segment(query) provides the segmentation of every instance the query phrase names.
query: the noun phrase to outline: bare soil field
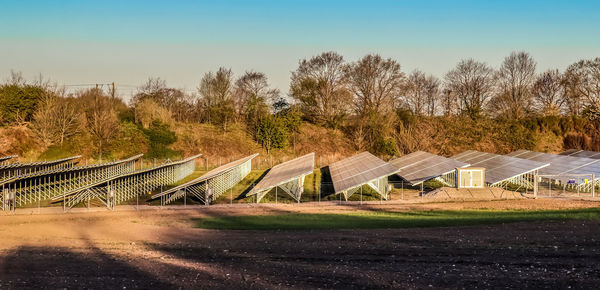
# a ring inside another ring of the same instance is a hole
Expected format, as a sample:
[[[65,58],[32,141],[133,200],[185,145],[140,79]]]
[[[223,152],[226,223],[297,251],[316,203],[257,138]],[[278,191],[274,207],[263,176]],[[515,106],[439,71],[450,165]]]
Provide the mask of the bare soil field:
[[[516,223],[486,226],[466,226],[431,228],[354,230],[256,231],[210,230],[194,228],[193,218],[233,215],[383,211],[488,209],[563,209],[599,207],[597,200],[572,199],[509,200],[438,203],[376,202],[339,204],[335,202],[292,204],[248,204],[159,208],[144,206],[138,211],[126,206],[118,207],[116,211],[75,209],[66,214],[24,209],[11,216],[0,215],[0,289],[41,288],[147,289],[152,288],[352,288],[557,288],[595,288],[600,281],[600,222],[583,220]]]

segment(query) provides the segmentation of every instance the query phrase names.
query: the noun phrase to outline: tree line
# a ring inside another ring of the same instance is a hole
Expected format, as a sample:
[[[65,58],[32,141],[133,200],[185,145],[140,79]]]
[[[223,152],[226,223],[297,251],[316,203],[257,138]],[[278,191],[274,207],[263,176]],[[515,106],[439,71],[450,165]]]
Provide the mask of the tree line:
[[[66,141],[77,136],[84,136],[94,144],[98,155],[102,155],[116,139],[122,138],[131,131],[148,140],[151,148],[159,157],[171,154],[168,146],[177,138],[171,129],[178,123],[210,123],[227,132],[231,124],[242,124],[249,135],[267,150],[285,147],[291,135],[298,132],[303,121],[330,129],[343,131],[355,144],[357,150],[371,150],[382,154],[393,155],[401,152],[399,135],[410,133],[406,118],[455,118],[507,120],[522,120],[527,118],[547,116],[579,116],[594,122],[600,118],[600,58],[577,61],[562,71],[553,69],[538,73],[535,59],[527,52],[514,52],[506,57],[498,68],[473,59],[461,60],[441,78],[416,70],[406,73],[396,60],[371,53],[355,61],[346,61],[343,56],[335,52],[325,52],[319,55],[299,61],[298,66],[291,74],[289,91],[285,94],[270,85],[268,78],[263,72],[247,71],[236,77],[232,70],[224,67],[204,74],[194,93],[187,93],[180,89],[170,87],[161,78],[151,78],[139,87],[128,103],[96,87],[68,94],[63,87],[43,80],[27,81],[18,73],[13,72],[8,80],[0,85],[0,123],[4,126],[27,126],[34,132],[44,146],[63,146]]]

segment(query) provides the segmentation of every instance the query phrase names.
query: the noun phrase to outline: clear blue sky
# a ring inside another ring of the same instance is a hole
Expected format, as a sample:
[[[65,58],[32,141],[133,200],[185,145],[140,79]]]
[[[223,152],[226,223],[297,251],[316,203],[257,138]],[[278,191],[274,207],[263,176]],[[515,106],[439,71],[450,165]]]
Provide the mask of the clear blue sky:
[[[313,1],[176,1],[89,1],[18,1],[0,0],[0,78],[5,79],[12,69],[23,72],[25,77],[32,78],[40,73],[61,84],[71,84],[113,82],[125,85],[138,85],[151,76],[165,78],[171,86],[193,90],[204,73],[222,66],[232,68],[237,75],[251,69],[265,72],[276,87],[287,93],[290,71],[295,69],[299,60],[333,49],[352,62],[367,53],[378,53],[398,60],[406,73],[416,68],[441,77],[461,59],[472,57],[496,66],[513,50],[526,50],[536,58],[539,70],[554,68],[563,69],[569,64],[583,58],[600,57],[600,1]],[[133,88],[122,86],[121,94],[127,95]]]

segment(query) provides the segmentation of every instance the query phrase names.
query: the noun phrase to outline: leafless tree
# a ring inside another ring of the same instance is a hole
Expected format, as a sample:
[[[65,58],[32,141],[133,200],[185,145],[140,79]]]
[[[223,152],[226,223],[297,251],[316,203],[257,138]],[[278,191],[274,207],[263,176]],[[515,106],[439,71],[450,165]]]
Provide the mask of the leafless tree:
[[[181,90],[167,87],[166,81],[159,78],[149,78],[146,83],[139,87],[137,92],[132,99],[132,104],[136,111],[139,104],[146,100],[150,100],[162,107],[166,109],[172,113],[172,117],[179,121],[186,121],[190,120],[192,103],[191,97],[187,95]]]
[[[71,137],[79,132],[80,115],[77,111],[72,99],[68,98],[59,98],[54,111],[56,127],[58,134],[59,144],[63,146],[65,139]]]
[[[40,101],[38,110],[34,113],[33,120],[31,124],[33,130],[38,137],[46,147],[52,145],[56,141],[57,137],[57,131],[55,126],[56,124],[54,118],[54,112],[56,109],[56,105],[55,96],[46,96]]]
[[[106,147],[119,132],[119,124],[116,112],[111,102],[110,97],[103,95],[101,91],[97,89],[93,89],[85,91],[81,94],[80,99],[84,106],[85,114],[85,127],[92,136],[96,144],[100,158]]]
[[[554,70],[549,70],[539,75],[534,83],[532,92],[537,107],[541,114],[548,116],[553,116],[560,115],[564,108],[567,100],[565,96],[565,90],[563,84],[563,75],[556,69]]]
[[[382,115],[392,111],[399,95],[400,94],[405,76],[401,69],[400,64],[390,58],[384,59],[380,56],[371,54],[364,57],[358,61],[346,66],[345,71],[349,86],[354,95],[354,103],[356,111],[359,115],[367,115],[373,113]]]
[[[458,104],[456,94],[452,93],[453,92],[449,89],[445,88],[441,91],[440,98],[440,104],[443,110],[443,114],[446,116],[449,116],[457,114],[458,108]]]
[[[259,72],[248,71],[236,80],[234,88],[235,103],[236,115],[242,117],[246,122],[247,127],[250,132],[254,134],[256,133],[257,126],[261,118],[265,116],[270,112],[270,108],[269,104],[275,103],[279,98],[280,94],[279,90],[270,87],[266,75]]]
[[[300,61],[298,69],[292,73],[290,88],[290,93],[293,98],[298,101],[301,109],[305,117],[314,123],[323,124],[333,128],[339,127],[343,122],[347,115],[351,106],[352,100],[352,96],[346,85],[346,80],[344,77],[344,61],[342,56],[334,52],[326,52],[307,60]]]
[[[22,72],[18,71],[11,70],[10,72],[10,76],[7,81],[8,84],[13,85],[21,86],[26,84],[26,81],[22,74]]]
[[[459,62],[456,67],[447,73],[445,77],[446,87],[453,94],[457,97],[459,110],[464,113],[472,117],[476,117],[482,113],[492,95],[494,87],[494,70],[485,63],[476,61],[472,59],[467,59]]]
[[[423,115],[425,110],[427,97],[426,94],[426,82],[427,78],[423,72],[419,70],[415,70],[410,74],[408,76],[404,88],[404,95],[403,100],[406,104],[409,109],[415,114],[419,115]]]
[[[233,74],[231,70],[221,67],[216,73],[210,72],[206,73],[202,79],[198,88],[198,91],[201,97],[199,101],[199,106],[202,110],[203,119],[211,123],[222,125],[225,131],[227,128],[227,124],[232,121],[235,113],[234,109],[233,92]]]
[[[523,52],[514,52],[505,58],[500,68],[497,73],[497,80],[498,90],[493,103],[495,109],[497,109],[497,113],[513,119],[520,119],[524,117],[531,111],[532,97],[532,87],[536,79],[536,63],[529,53]]]
[[[570,104],[570,107],[576,106],[582,103],[587,106],[588,109],[594,112],[600,111],[600,58],[596,58],[592,60],[582,60],[569,66],[565,73],[565,83]]]
[[[438,96],[439,80],[433,76],[427,76],[419,70],[414,70],[407,78],[404,91],[404,100],[412,112],[418,115],[427,114],[432,117],[435,113]]]
[[[435,116],[440,97],[439,95],[440,81],[437,77],[431,75],[426,78],[426,89],[425,91],[426,95],[427,105],[426,109],[429,116]]]

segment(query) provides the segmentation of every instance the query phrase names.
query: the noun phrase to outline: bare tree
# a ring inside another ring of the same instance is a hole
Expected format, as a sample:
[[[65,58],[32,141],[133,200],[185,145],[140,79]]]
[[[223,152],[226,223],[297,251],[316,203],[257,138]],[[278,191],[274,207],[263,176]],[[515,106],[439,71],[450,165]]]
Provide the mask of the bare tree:
[[[54,112],[56,127],[58,134],[58,140],[60,145],[63,146],[65,139],[71,137],[79,132],[80,124],[80,115],[77,111],[72,99],[68,98],[59,98],[56,106]]]
[[[437,110],[437,106],[440,98],[439,94],[440,80],[436,77],[431,75],[426,78],[426,91],[425,89],[427,105],[426,109],[429,116],[435,115]]]
[[[588,109],[594,112],[600,112],[600,58],[596,58],[592,60],[582,60],[569,66],[565,73],[565,83],[567,90],[568,97],[570,102],[570,106],[583,103]]]
[[[409,109],[415,114],[419,115],[423,115],[425,110],[427,97],[426,94],[426,82],[427,78],[423,72],[419,70],[415,70],[410,74],[408,76],[404,88],[404,95],[403,100],[406,104]]]
[[[438,96],[439,80],[433,76],[427,76],[419,70],[414,70],[407,78],[404,91],[404,100],[412,112],[418,115],[427,114],[432,117],[435,113]]]
[[[349,83],[349,87],[354,95],[354,103],[356,111],[359,115],[367,115],[373,113],[380,114],[384,114],[392,111],[399,95],[400,94],[405,76],[401,69],[400,64],[389,58],[384,60],[381,56],[372,54],[364,57],[356,62],[346,66],[346,76]]]
[[[248,121],[253,122],[257,122],[259,118],[269,112],[269,105],[275,102],[279,99],[280,93],[278,89],[272,88],[269,85],[267,77],[264,73],[249,71],[236,80],[234,90],[236,110],[237,114],[244,117]]]
[[[110,99],[108,96],[103,95],[101,91],[97,89],[93,89],[85,91],[81,94],[80,99],[84,106],[86,123],[85,126],[94,139],[100,158],[106,147],[119,132],[119,124],[116,111],[114,109]]]
[[[34,113],[33,118],[31,125],[34,132],[46,147],[50,146],[56,141],[57,137],[57,131],[55,126],[56,124],[54,118],[54,112],[57,106],[54,96],[46,95],[40,102],[38,110]]]
[[[563,75],[556,69],[554,70],[549,70],[539,75],[534,83],[532,91],[536,106],[542,115],[553,116],[560,115],[564,108],[567,100],[565,96],[565,90],[563,84]]]
[[[227,128],[227,124],[234,118],[233,83],[233,75],[231,70],[221,67],[216,73],[210,72],[205,74],[200,83],[198,90],[201,97],[199,101],[199,105],[203,112],[202,113],[204,119],[211,123],[222,125],[225,131]]]
[[[355,62],[346,66],[345,70],[348,81],[348,85],[354,96],[354,103],[356,115],[353,127],[355,134],[363,134],[364,138],[370,146],[372,151],[383,155],[396,155],[398,147],[393,137],[397,116],[394,111],[396,107],[405,77],[404,73],[400,69],[400,64],[391,59],[384,59],[378,55],[368,55]]]
[[[498,91],[493,103],[498,113],[510,118],[519,119],[524,117],[531,111],[532,97],[532,87],[536,79],[536,63],[529,53],[523,52],[513,52],[505,59],[497,73],[497,77]]]
[[[290,88],[290,93],[293,98],[299,102],[301,110],[306,118],[312,122],[322,124],[332,128],[338,127],[342,124],[348,113],[351,106],[352,96],[346,85],[346,81],[344,77],[344,61],[342,56],[334,52],[326,52],[307,60],[300,61],[298,69],[292,73]]]
[[[167,87],[166,81],[159,78],[149,78],[146,83],[139,87],[137,92],[132,99],[132,104],[136,110],[139,104],[146,100],[150,100],[172,113],[172,117],[179,121],[186,121],[190,119],[192,103],[190,96],[188,96],[181,90]]]
[[[476,61],[472,59],[468,59],[459,61],[456,67],[447,73],[445,77],[446,87],[453,94],[457,97],[459,110],[464,113],[472,117],[476,117],[482,113],[493,92],[494,86],[494,77],[493,69],[485,63]]]
[[[448,116],[454,115],[457,113],[458,109],[458,104],[456,94],[453,94],[451,90],[446,88],[444,88],[441,93],[440,96],[440,103],[443,110],[443,115]]]

